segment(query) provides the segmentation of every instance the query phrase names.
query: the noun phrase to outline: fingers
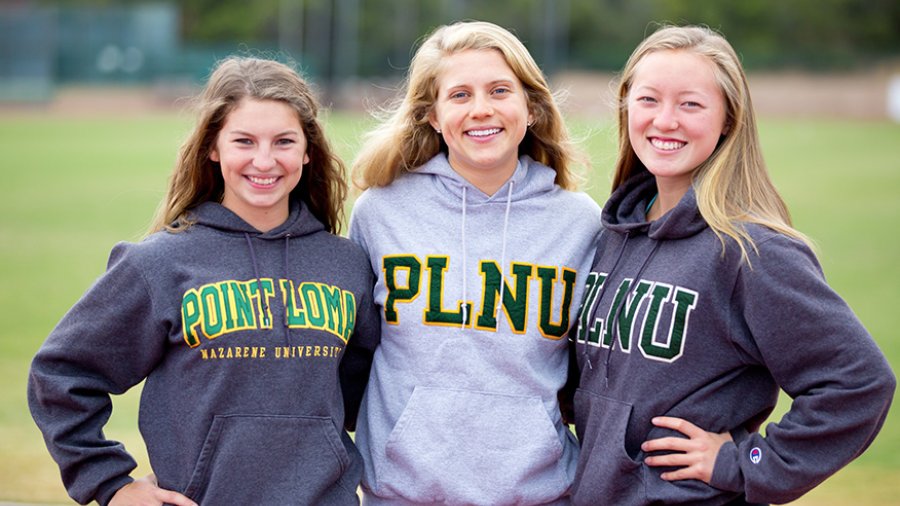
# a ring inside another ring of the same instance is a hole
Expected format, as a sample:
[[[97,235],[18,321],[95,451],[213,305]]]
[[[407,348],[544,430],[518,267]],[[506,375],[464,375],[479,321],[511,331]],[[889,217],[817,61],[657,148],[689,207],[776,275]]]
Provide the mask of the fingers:
[[[172,491],[160,489],[156,495],[159,500],[166,504],[172,504],[176,506],[198,506],[196,503],[187,497],[179,493]]]
[[[688,480],[688,479],[705,481],[703,479],[704,473],[699,468],[691,467],[685,467],[677,470],[661,473],[660,476],[663,480],[669,481]]]
[[[647,453],[658,452],[677,452],[664,455],[647,456],[644,461],[647,466],[675,467],[679,469],[661,473],[661,478],[668,481],[695,479],[710,483],[717,455],[721,446],[732,439],[728,431],[719,434],[706,431],[683,419],[672,417],[654,417],[651,422],[656,426],[669,429],[679,432],[688,437],[665,437],[647,441],[641,445],[641,449]]]
[[[692,455],[681,453],[676,453],[672,454],[645,457],[644,462],[648,465],[655,467],[681,467],[693,465],[695,460]]]
[[[695,444],[693,440],[689,439],[674,437],[666,437],[658,439],[649,440],[642,443],[641,448],[643,451],[648,453],[658,451],[673,451],[686,452],[695,448]]]
[[[680,418],[663,416],[655,417],[650,421],[657,427],[672,429],[692,438],[697,437],[705,433],[704,430],[691,423],[686,420]]]
[[[155,475],[151,474],[134,481],[124,486],[117,491],[109,502],[109,506],[160,506],[164,504],[172,504],[176,506],[198,506],[194,501],[177,492],[160,488],[159,489]]]

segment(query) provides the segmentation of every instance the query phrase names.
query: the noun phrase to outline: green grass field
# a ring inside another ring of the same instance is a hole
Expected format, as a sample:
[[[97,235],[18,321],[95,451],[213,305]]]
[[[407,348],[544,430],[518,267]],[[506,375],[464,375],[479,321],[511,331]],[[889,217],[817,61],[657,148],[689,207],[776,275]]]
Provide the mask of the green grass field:
[[[70,503],[24,400],[26,379],[30,359],[57,321],[104,269],[108,253],[115,241],[140,239],[162,195],[179,144],[191,124],[187,116],[174,114],[124,118],[45,117],[19,114],[0,117],[0,150],[3,154],[3,182],[0,192],[0,315],[0,456],[0,501]],[[816,240],[826,275],[872,332],[895,367],[900,363],[900,312],[896,307],[900,277],[900,238],[896,232],[900,216],[900,124],[798,120],[764,120],[761,126],[765,154],[774,178],[792,210],[796,226]],[[867,453],[796,504],[811,505],[869,505],[896,504],[900,461],[900,416],[895,408],[877,441]],[[605,199],[614,152],[614,131],[607,125],[572,120],[573,131],[585,139],[594,164],[587,189],[600,203]],[[106,433],[124,442],[140,460],[139,474],[150,472],[136,426],[138,395],[133,391],[115,400],[115,410]],[[335,113],[328,119],[328,131],[345,159],[350,158],[367,123],[359,117]]]

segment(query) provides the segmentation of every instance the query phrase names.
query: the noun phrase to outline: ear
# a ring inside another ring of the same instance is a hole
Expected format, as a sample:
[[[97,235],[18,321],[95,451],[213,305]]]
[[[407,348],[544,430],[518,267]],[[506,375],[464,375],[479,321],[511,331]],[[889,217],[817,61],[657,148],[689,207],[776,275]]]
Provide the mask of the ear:
[[[427,113],[427,118],[429,123],[435,131],[440,132],[440,124],[437,118],[434,105],[432,105],[429,109]]]
[[[213,148],[210,153],[208,158],[212,161],[217,163],[220,162],[220,157],[217,149]]]
[[[303,161],[301,165],[305,165],[309,163],[310,159],[308,153],[304,153],[304,156]]]

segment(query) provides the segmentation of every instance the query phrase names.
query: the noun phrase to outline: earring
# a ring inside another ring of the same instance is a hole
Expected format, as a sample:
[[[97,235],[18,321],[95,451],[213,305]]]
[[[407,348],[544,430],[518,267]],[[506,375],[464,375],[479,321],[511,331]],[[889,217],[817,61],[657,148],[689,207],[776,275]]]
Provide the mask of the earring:
[[[442,134],[442,133],[441,129],[437,129],[437,127],[435,130],[437,134]]]

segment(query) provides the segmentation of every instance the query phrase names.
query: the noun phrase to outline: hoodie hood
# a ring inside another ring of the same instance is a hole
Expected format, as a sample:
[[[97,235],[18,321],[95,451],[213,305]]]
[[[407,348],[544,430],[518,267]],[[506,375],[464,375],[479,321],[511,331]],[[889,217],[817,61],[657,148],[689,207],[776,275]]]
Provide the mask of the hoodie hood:
[[[515,170],[511,177],[502,185],[494,195],[487,195],[466,180],[451,167],[445,153],[440,153],[419,168],[408,174],[412,176],[420,175],[433,178],[435,184],[441,185],[448,195],[457,199],[462,199],[464,189],[468,203],[474,205],[509,199],[513,202],[522,201],[541,194],[553,191],[555,184],[556,172],[552,169],[535,161],[527,155],[520,156]],[[509,185],[512,185],[512,192],[509,191]]]
[[[646,215],[648,206],[657,193],[655,177],[643,167],[639,172],[633,175],[623,184],[613,192],[603,209],[602,218],[604,228],[617,233],[633,236],[642,233],[655,240],[663,240],[680,239],[692,236],[702,231],[708,226],[699,211],[693,186],[692,185],[675,207],[658,220],[648,223]]]
[[[264,240],[282,239],[286,237],[298,237],[310,235],[325,230],[324,226],[312,213],[305,204],[297,200],[291,200],[288,218],[282,224],[267,232],[261,232],[245,221],[235,213],[219,203],[209,201],[202,203],[190,211],[189,219],[198,224],[212,228],[224,233],[245,234]]]

